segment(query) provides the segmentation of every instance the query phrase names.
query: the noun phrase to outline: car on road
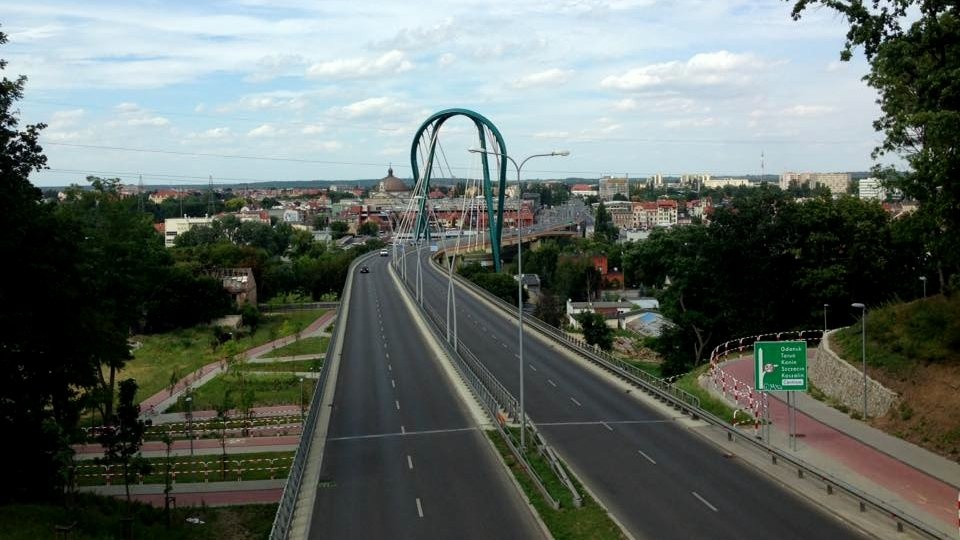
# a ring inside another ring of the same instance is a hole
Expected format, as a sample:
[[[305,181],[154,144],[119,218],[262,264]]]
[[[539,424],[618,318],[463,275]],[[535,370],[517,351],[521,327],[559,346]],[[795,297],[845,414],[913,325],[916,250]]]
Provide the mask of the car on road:
[[[361,266],[359,271],[361,272],[359,273],[369,273],[369,268],[366,266]]]
[[[382,257],[389,256],[389,253],[387,249],[382,249],[379,251],[379,255]]]

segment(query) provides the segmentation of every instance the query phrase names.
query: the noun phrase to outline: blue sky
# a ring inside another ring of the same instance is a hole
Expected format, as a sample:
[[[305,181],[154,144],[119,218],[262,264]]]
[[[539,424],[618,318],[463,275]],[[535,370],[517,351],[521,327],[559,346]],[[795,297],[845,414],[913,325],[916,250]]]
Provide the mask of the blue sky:
[[[82,183],[85,175],[117,176],[134,183],[141,173],[145,183],[228,183],[282,180],[381,178],[391,162],[398,176],[410,177],[409,153],[416,128],[432,113],[451,107],[471,108],[489,118],[504,135],[509,154],[519,157],[551,150],[570,150],[571,156],[533,161],[524,168],[524,178],[705,173],[716,175],[759,174],[763,152],[766,172],[866,170],[879,137],[870,125],[879,112],[875,93],[860,80],[868,69],[860,56],[846,64],[838,61],[847,26],[829,10],[812,10],[799,22],[790,20],[790,3],[771,0],[534,0],[392,2],[295,0],[105,1],[6,0],[0,22],[10,41],[0,52],[9,62],[5,76],[28,75],[26,97],[20,104],[23,123],[49,123],[42,139],[51,169],[32,177],[37,186]],[[445,156],[457,175],[476,174],[467,121],[453,119],[440,134]]]

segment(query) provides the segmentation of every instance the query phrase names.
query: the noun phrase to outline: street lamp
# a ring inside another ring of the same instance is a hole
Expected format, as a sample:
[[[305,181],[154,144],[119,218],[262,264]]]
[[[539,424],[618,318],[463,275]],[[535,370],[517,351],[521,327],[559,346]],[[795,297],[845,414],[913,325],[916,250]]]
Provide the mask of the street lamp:
[[[533,158],[540,157],[567,156],[571,153],[565,150],[531,155],[523,159],[518,165],[516,161],[508,155],[490,150],[471,148],[468,152],[493,155],[509,160],[514,166],[517,172],[518,194],[517,225],[518,257],[517,255],[518,268],[517,270],[518,278],[518,332],[519,354],[520,389],[521,444],[521,449],[525,451],[525,422],[524,385],[523,336],[523,303],[522,298],[523,284],[522,261],[522,221],[521,217],[522,199],[521,169],[526,162]]]
[[[187,407],[187,411],[188,433],[190,444],[190,454],[192,458],[194,454],[193,434],[192,429],[192,396],[188,395],[185,400]]]
[[[862,303],[854,303],[850,306],[862,310],[861,322],[862,334],[862,358],[863,380],[863,416],[865,422],[867,418],[867,384],[866,361],[865,338],[865,312],[866,306]]]
[[[828,327],[827,326],[827,309],[829,306],[829,304],[825,303],[823,305],[824,328],[822,339],[825,339]]]
[[[300,376],[299,380],[300,386],[300,395],[301,417],[301,422],[303,422],[304,412],[303,389],[304,378]]]
[[[926,289],[927,283],[927,277],[925,276],[920,276],[919,279],[923,284],[923,298],[926,298],[927,294],[927,287]]]

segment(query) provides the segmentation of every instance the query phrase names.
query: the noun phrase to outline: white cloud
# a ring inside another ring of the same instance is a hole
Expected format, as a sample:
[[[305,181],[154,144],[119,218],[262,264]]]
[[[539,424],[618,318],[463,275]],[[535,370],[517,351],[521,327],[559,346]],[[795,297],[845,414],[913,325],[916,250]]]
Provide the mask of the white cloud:
[[[195,139],[206,139],[215,140],[228,138],[234,135],[229,127],[216,127],[197,133],[192,133],[188,135],[188,138]]]
[[[55,129],[59,127],[72,125],[85,115],[84,109],[72,109],[74,110],[57,111],[53,113],[48,124],[48,128]]]
[[[833,111],[833,107],[818,105],[794,105],[796,106],[788,107],[780,112],[783,116],[794,117],[807,117],[824,115]]]
[[[552,130],[548,131],[536,132],[533,136],[537,138],[552,139],[565,138],[569,137],[570,133],[566,131],[556,130]]]
[[[448,43],[456,39],[460,26],[456,24],[453,18],[448,17],[438,23],[426,27],[416,28],[404,28],[398,31],[394,37],[376,44],[379,48],[402,49],[408,50],[417,49],[427,49],[444,43]]]
[[[330,110],[335,114],[341,115],[349,118],[356,118],[367,117],[396,112],[407,108],[390,97],[377,97],[358,101],[342,107],[336,107]]]
[[[306,74],[308,78],[354,78],[373,77],[381,75],[402,73],[413,69],[413,64],[408,60],[403,52],[398,50],[392,50],[374,59],[362,58],[353,58],[336,60],[312,64],[307,70]]]
[[[844,62],[837,60],[828,63],[826,67],[826,72],[834,72],[840,70],[843,66]]]
[[[248,137],[260,138],[273,137],[282,134],[283,131],[269,124],[264,124],[250,130],[247,134]]]
[[[317,144],[317,147],[322,150],[332,152],[340,150],[343,148],[343,144],[341,142],[334,140],[324,141]]]
[[[752,54],[737,54],[722,50],[717,52],[696,54],[685,62],[675,61],[653,64],[631,69],[620,75],[607,76],[600,82],[603,88],[626,91],[640,91],[671,87],[734,84],[744,82],[749,75],[768,64]]]
[[[306,58],[298,54],[272,54],[260,57],[254,64],[254,71],[245,78],[250,82],[264,82],[282,76],[296,75],[300,73],[303,66],[307,64]]]
[[[124,102],[119,104],[115,107],[118,111],[126,113],[137,112],[142,110],[139,106],[134,103],[128,102]]]
[[[688,118],[674,119],[664,122],[664,127],[669,128],[697,128],[714,126],[718,124],[718,120],[713,117],[702,117],[700,118]]]
[[[456,55],[449,53],[445,53],[440,56],[438,60],[438,64],[443,67],[449,66],[453,64],[456,60]]]
[[[325,132],[326,130],[325,126],[312,124],[302,127],[300,131],[302,134],[309,135],[319,134]]]
[[[562,84],[569,80],[573,74],[573,70],[562,70],[558,68],[554,68],[523,76],[513,82],[512,86],[518,89],[522,89],[540,86],[550,86]]]
[[[636,100],[631,98],[625,98],[614,103],[613,108],[618,111],[629,111],[634,110],[638,108],[638,104]]]
[[[161,116],[138,116],[140,117],[129,118],[126,122],[127,125],[132,126],[150,126],[159,127],[168,125],[171,123],[168,119]]]

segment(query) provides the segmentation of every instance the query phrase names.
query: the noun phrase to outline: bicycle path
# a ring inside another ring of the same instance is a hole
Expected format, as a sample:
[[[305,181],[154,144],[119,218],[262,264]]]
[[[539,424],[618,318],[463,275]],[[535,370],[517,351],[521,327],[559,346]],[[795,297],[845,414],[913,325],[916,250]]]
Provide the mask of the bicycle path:
[[[791,452],[805,461],[851,484],[873,493],[899,507],[908,506],[931,518],[948,530],[956,531],[960,465],[883,432],[817,401],[804,392],[795,392],[797,415],[797,450]],[[768,406],[771,422],[771,444],[791,453],[788,432],[788,410],[784,392],[771,392]],[[723,362],[720,369],[752,388],[754,381],[753,355]]]

